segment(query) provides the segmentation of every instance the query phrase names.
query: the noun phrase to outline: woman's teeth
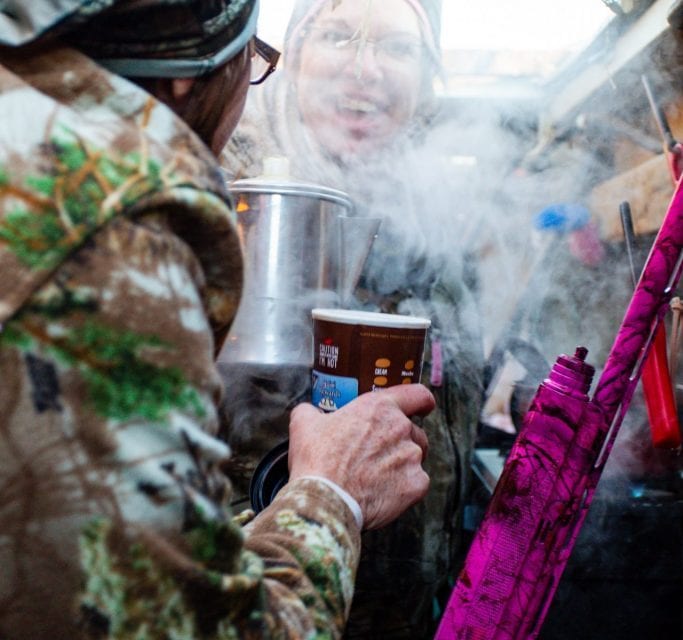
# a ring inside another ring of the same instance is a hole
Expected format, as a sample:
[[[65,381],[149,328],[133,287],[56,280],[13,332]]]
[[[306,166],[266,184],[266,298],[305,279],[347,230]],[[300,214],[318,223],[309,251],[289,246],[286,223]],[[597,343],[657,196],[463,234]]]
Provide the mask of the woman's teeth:
[[[370,101],[355,99],[342,99],[339,104],[340,109],[350,111],[366,114],[374,113],[379,110],[376,105]]]

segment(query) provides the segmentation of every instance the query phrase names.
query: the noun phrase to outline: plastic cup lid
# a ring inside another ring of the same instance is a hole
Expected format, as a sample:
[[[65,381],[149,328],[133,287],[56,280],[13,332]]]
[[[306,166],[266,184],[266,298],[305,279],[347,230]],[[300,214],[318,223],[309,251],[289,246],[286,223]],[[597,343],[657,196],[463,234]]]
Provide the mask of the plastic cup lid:
[[[352,310],[317,308],[312,309],[312,318],[315,320],[321,320],[346,324],[353,324],[391,328],[414,329],[426,329],[430,327],[431,323],[430,319],[418,317],[383,313]]]

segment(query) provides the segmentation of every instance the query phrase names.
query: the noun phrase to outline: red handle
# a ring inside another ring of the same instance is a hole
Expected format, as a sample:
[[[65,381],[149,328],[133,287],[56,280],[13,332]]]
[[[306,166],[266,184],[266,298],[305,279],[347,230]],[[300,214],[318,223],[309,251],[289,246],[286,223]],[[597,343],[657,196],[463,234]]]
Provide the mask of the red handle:
[[[675,400],[668,368],[666,345],[666,332],[663,323],[656,333],[649,355],[643,366],[642,375],[643,388],[653,444],[657,448],[678,448],[681,444],[681,437]]]
[[[677,141],[676,144],[671,148],[666,150],[666,153],[669,170],[674,184],[675,186],[683,173],[683,145]]]

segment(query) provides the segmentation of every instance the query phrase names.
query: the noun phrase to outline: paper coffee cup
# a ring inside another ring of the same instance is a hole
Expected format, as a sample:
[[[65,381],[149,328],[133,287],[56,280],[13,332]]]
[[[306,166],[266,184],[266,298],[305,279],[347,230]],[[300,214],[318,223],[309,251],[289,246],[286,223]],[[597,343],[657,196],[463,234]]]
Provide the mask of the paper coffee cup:
[[[323,309],[317,308],[312,310],[314,341],[314,359],[312,373],[312,404],[326,411],[335,411],[363,393],[401,384],[420,382],[426,333],[431,323],[429,319],[400,315],[336,309]]]

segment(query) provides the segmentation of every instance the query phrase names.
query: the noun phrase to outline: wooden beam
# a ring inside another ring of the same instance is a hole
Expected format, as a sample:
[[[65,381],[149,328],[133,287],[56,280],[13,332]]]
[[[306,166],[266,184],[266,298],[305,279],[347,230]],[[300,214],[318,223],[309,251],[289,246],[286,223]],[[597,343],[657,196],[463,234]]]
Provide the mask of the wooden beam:
[[[631,206],[636,234],[655,233],[659,228],[667,209],[673,193],[673,188],[665,156],[661,154],[655,156],[638,166],[619,174],[595,187],[589,197],[589,207],[593,216],[599,221],[602,237],[609,240],[621,240],[623,236],[620,218],[618,214],[620,202],[628,201]]]

